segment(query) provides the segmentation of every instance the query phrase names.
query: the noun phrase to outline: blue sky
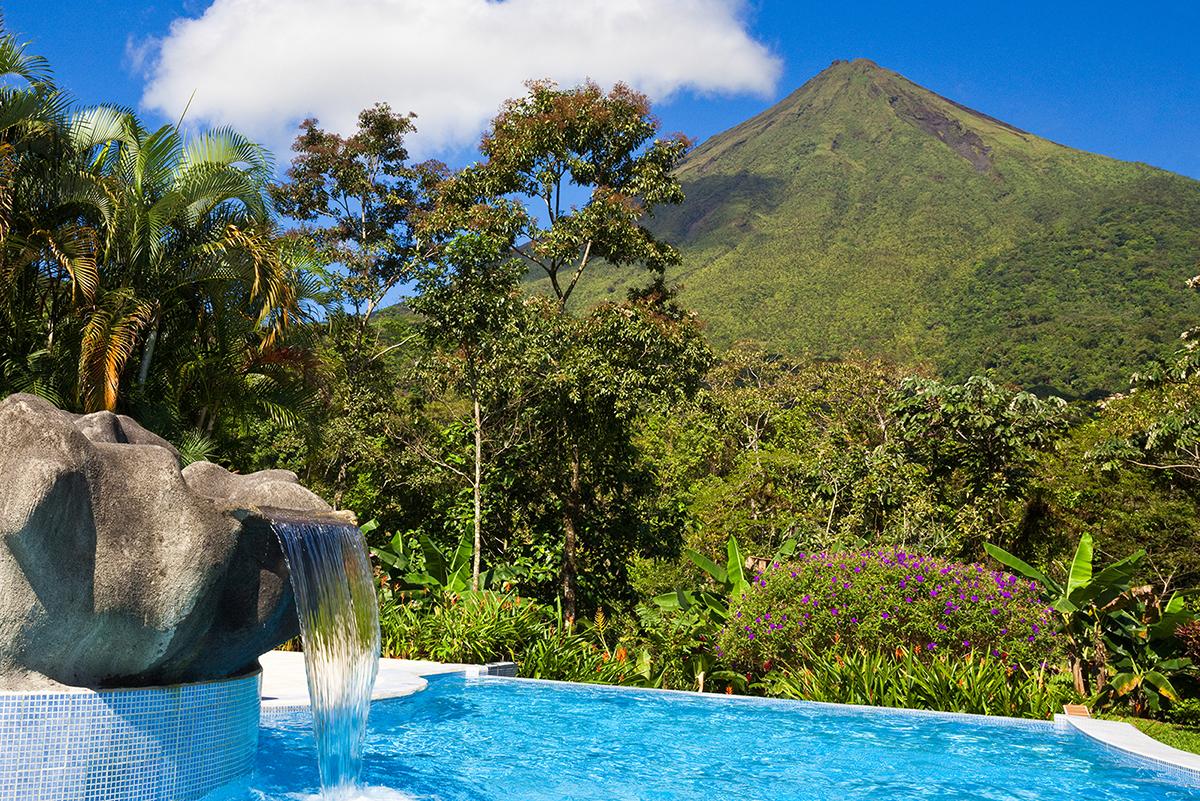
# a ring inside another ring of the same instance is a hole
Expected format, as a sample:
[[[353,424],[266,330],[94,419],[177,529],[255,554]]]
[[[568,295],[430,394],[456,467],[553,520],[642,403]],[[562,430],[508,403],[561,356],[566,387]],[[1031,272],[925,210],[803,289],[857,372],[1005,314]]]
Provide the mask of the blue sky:
[[[723,83],[709,74],[690,80],[685,63],[661,85],[679,85],[656,107],[667,129],[700,138],[717,133],[778,100],[837,58],[868,57],[944,95],[1063,144],[1128,160],[1141,161],[1200,178],[1200,3],[855,3],[852,4],[760,0],[735,9],[747,38],[767,47],[776,66],[770,76]],[[34,42],[35,49],[50,58],[62,83],[84,102],[112,101],[141,106],[156,56],[174,20],[205,14],[210,0],[17,0],[3,4],[8,27]],[[159,103],[183,105],[200,55],[176,54],[178,79],[160,83]],[[346,66],[363,49],[331,30],[329,51],[311,47],[354,80],[354,65]],[[393,104],[403,108],[408,88],[428,82],[400,74],[386,77]],[[458,161],[471,155],[449,135],[428,146],[433,153]],[[678,33],[673,23],[652,32],[666,43],[660,56],[641,57],[674,63],[682,58],[669,44]],[[239,111],[220,107],[220,84],[208,91],[208,122]],[[739,5],[736,0],[670,0],[679,7]],[[151,102],[145,115],[154,122],[166,118]],[[595,75],[585,55],[571,68]],[[731,44],[752,62],[744,40]],[[505,58],[503,51],[479,69],[487,70]],[[401,0],[354,0],[384,6]],[[611,64],[595,68],[605,76],[615,69]],[[142,65],[136,63],[139,51],[149,55]],[[249,0],[216,0],[232,6]]]

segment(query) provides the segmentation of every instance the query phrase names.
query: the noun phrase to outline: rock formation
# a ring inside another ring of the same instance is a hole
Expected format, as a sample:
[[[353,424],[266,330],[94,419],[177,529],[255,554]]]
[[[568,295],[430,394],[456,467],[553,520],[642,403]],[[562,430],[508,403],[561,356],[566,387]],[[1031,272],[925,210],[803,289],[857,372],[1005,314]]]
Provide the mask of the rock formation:
[[[128,417],[102,412],[78,417],[31,395],[14,395],[0,402],[0,689],[30,689],[61,684],[99,688],[157,685],[221,678],[254,668],[258,656],[298,633],[285,559],[269,523],[271,509],[292,518],[330,519],[339,517],[321,499],[298,484],[295,474],[277,470],[241,476],[206,462],[180,469],[178,450]]]

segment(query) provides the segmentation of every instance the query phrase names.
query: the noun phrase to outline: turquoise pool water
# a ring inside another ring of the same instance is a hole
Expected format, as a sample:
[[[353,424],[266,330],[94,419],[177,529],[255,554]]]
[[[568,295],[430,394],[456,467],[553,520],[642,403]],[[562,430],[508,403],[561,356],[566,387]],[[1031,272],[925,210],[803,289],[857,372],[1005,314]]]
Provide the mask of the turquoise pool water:
[[[956,801],[1200,801],[1200,789],[1181,786],[1177,778],[1115,754],[1072,732],[1061,732],[1048,725],[1007,725],[990,721],[798,703],[592,687],[492,678],[473,680],[443,676],[418,695],[372,705],[364,771],[368,799],[413,798],[446,801]],[[305,714],[278,718],[261,732],[254,798],[283,801],[314,794],[318,787],[313,741]]]

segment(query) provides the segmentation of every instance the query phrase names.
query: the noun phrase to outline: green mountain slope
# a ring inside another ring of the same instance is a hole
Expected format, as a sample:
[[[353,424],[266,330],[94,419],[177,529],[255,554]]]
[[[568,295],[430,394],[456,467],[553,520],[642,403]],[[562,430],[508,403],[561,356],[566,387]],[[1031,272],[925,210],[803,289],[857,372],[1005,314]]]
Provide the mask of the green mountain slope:
[[[1200,303],[1183,288],[1200,260],[1200,182],[1140,164],[1122,162],[1055,144],[952,102],[868,61],[837,62],[774,107],[697,147],[679,168],[688,201],[657,213],[651,227],[683,248],[686,263],[667,278],[681,285],[683,301],[705,318],[718,345],[746,338],[780,350],[835,354],[856,348],[906,362],[931,364],[950,379],[989,369],[1005,380],[1077,395],[1125,386],[1128,372],[1171,345],[1176,333],[1200,319]],[[606,267],[581,289],[583,304],[611,296],[643,277]]]

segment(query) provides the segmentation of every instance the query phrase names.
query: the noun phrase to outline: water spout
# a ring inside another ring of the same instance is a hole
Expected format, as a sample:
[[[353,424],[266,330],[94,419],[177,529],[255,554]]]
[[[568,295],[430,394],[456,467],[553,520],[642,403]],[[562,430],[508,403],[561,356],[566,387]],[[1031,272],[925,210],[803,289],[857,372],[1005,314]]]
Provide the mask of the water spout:
[[[357,795],[370,700],[378,667],[380,644],[378,609],[373,576],[363,537],[356,527],[339,523],[274,520],[272,525],[287,558],[301,630],[323,798],[340,801]]]

